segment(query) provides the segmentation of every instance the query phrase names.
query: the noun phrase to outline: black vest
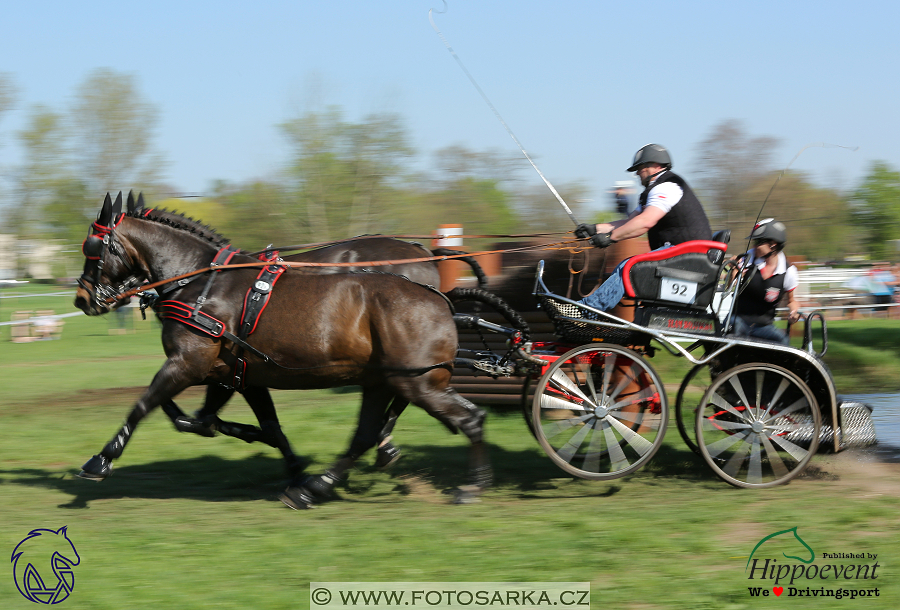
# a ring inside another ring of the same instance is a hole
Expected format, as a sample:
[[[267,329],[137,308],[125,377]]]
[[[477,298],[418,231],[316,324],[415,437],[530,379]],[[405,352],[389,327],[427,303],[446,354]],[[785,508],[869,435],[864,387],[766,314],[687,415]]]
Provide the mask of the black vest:
[[[784,281],[787,273],[772,275],[767,279],[763,279],[761,273],[757,270],[753,275],[750,282],[738,298],[735,308],[736,315],[740,317],[749,324],[765,325],[774,323],[776,308],[784,294]]]
[[[710,240],[712,236],[709,222],[700,202],[692,190],[681,177],[670,171],[665,171],[655,182],[644,190],[640,196],[639,203],[641,212],[645,208],[649,191],[654,187],[665,182],[675,182],[683,191],[683,196],[659,222],[647,232],[650,248],[654,250],[663,246],[666,242],[675,245],[694,240]]]

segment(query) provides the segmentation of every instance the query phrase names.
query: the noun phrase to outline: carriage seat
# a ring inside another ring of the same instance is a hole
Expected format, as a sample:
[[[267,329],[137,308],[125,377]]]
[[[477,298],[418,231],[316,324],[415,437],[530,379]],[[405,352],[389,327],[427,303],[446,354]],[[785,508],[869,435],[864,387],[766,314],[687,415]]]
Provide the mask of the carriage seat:
[[[728,243],[709,240],[693,240],[671,247],[634,256],[627,261],[623,269],[623,281],[626,295],[646,305],[654,304],[705,311],[712,302]]]
[[[731,233],[731,229],[723,229],[725,230],[720,230],[714,233],[712,237],[712,241],[720,242],[726,244],[730,242]]]

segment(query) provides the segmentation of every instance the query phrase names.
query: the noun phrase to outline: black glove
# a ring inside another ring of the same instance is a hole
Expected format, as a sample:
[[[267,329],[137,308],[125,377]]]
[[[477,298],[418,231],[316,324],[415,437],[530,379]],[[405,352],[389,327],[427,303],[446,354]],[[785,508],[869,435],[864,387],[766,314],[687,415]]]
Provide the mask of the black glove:
[[[596,228],[596,224],[590,224],[580,223],[576,228],[574,232],[575,236],[582,239],[586,239],[597,234]]]
[[[594,246],[600,248],[606,248],[616,242],[611,238],[611,232],[603,234],[597,234],[593,235],[590,239],[590,243]]]

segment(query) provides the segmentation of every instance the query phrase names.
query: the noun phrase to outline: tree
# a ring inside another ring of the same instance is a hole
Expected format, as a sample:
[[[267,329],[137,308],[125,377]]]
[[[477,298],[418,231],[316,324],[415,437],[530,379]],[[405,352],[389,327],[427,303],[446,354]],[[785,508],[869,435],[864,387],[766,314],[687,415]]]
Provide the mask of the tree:
[[[84,185],[73,175],[68,136],[64,125],[65,117],[41,105],[33,107],[28,126],[17,134],[25,153],[23,162],[17,172],[17,200],[18,234],[25,236],[48,232],[54,237],[66,239],[76,239],[78,234],[83,233],[92,215],[86,209],[87,203],[84,199]],[[79,197],[71,198],[74,193],[79,193]]]
[[[4,114],[12,108],[15,102],[16,94],[16,90],[11,76],[5,73],[0,72],[0,121],[2,121]],[[4,214],[0,216],[0,230],[4,229],[4,225],[9,225],[12,218]],[[2,198],[2,190],[0,190],[0,210],[4,209]],[[0,179],[5,173],[4,168],[0,165]],[[2,141],[0,141],[0,147],[2,147]]]
[[[321,241],[347,237],[376,230],[381,231],[393,212],[392,198],[403,174],[403,164],[412,154],[405,131],[398,116],[391,114],[376,114],[368,116],[362,123],[347,123],[339,109],[331,108],[324,112],[309,112],[280,126],[293,149],[289,172],[296,205],[296,212],[304,217],[308,237]]]
[[[108,69],[97,69],[77,88],[74,104],[70,113],[76,145],[78,174],[91,192],[101,194],[110,191],[117,191],[130,186],[139,188],[156,182],[161,163],[160,156],[154,153],[151,144],[158,116],[157,109],[143,98],[138,89],[135,77]]]
[[[745,131],[741,122],[731,119],[714,126],[712,133],[698,145],[697,166],[696,172],[700,177],[699,184],[708,201],[710,216],[719,216],[719,223],[734,224],[752,224],[762,200],[748,199],[747,194],[755,183],[772,171],[771,156],[778,143],[777,139],[767,136],[751,137]]]
[[[534,232],[538,233],[571,231],[575,228],[571,220],[565,212],[552,192],[543,184],[537,184],[519,191],[516,204],[516,210],[520,220],[519,233]],[[588,194],[585,185],[577,183],[555,185],[558,192],[580,222],[607,222],[614,219],[613,215],[592,212],[583,205]]]
[[[523,167],[524,160],[494,151],[475,151],[459,146],[452,146],[437,151],[434,155],[434,172],[428,175],[427,181],[421,179],[415,201],[405,212],[406,221],[417,232],[430,233],[441,224],[461,224],[466,234],[502,234],[519,232],[519,220],[516,212],[512,190],[519,170]],[[477,249],[487,245],[491,239],[466,243],[466,249]]]
[[[289,194],[283,185],[257,181],[243,185],[231,185],[220,183],[216,185],[214,198],[224,206],[226,212],[222,218],[202,220],[211,224],[231,239],[236,246],[251,250],[260,250],[271,244],[278,246],[293,245],[304,242],[309,234]]]
[[[858,189],[853,194],[850,199],[850,204],[854,212],[855,221],[865,233],[865,245],[872,256],[880,259],[896,253],[889,245],[888,241],[900,238],[900,173],[883,161],[873,163],[869,172]]]
[[[12,77],[6,73],[0,73],[0,117],[12,107],[15,101],[16,95],[16,89],[13,83]]]
[[[846,203],[838,193],[830,189],[813,186],[801,173],[785,173],[773,191],[772,187],[779,174],[774,172],[757,180],[744,195],[750,201],[758,201],[753,217],[746,223],[732,225],[732,243],[741,248],[747,245],[747,238],[752,228],[752,222],[760,212],[762,218],[774,217],[787,226],[787,241],[786,254],[794,256],[801,256],[814,261],[826,261],[843,259],[846,255],[858,252],[859,244]],[[764,208],[760,209],[761,202],[769,197]]]

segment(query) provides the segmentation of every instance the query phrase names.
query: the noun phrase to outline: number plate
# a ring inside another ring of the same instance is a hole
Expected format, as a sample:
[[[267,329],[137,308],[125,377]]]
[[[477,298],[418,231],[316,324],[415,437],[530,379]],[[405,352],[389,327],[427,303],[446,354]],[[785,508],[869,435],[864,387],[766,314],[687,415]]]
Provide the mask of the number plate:
[[[663,277],[660,284],[660,292],[659,299],[663,300],[688,304],[693,303],[696,295],[698,283],[694,282]]]

